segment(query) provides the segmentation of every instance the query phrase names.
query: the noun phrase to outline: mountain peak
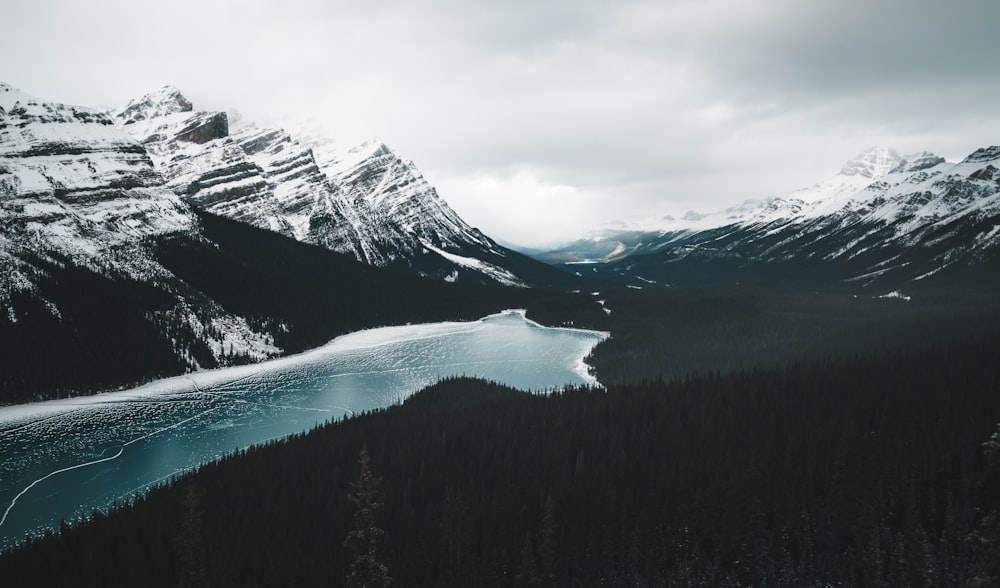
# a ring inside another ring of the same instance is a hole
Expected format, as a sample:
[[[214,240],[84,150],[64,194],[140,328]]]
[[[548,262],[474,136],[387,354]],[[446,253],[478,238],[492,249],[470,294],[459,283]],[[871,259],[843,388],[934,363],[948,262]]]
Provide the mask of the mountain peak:
[[[915,154],[903,155],[899,163],[888,173],[911,173],[930,168],[945,162],[944,158],[927,151],[923,151]]]
[[[15,104],[19,102],[24,103],[30,100],[37,100],[37,99],[15,87],[0,81],[0,109],[8,110]]]
[[[872,147],[859,154],[847,162],[840,171],[841,176],[860,176],[873,179],[887,174],[899,165],[903,158],[893,148],[881,147]]]
[[[963,160],[963,163],[983,163],[996,160],[1000,160],[1000,145],[987,147],[978,149]]]
[[[394,152],[382,141],[376,137],[372,137],[349,149],[349,153],[354,154],[359,157],[368,158],[385,155],[388,155]]]
[[[182,112],[189,112],[193,110],[193,104],[175,87],[167,85],[136,100],[132,100],[122,111],[116,114],[116,118],[120,119],[123,124],[129,124],[151,118]]]

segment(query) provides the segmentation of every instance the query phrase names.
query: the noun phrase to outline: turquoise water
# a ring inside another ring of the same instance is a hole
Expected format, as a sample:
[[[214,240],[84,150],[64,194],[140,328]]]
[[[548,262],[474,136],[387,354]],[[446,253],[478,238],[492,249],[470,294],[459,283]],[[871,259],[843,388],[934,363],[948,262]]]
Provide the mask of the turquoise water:
[[[545,328],[525,319],[521,312],[509,311],[473,322],[428,324],[377,329],[344,336],[321,348],[297,356],[260,364],[193,374],[157,382],[132,390],[83,398],[0,408],[0,547],[8,547],[26,536],[58,526],[61,517],[69,521],[128,498],[153,484],[236,449],[310,429],[317,424],[355,412],[389,406],[444,377],[465,375],[487,378],[522,389],[542,391],[570,384],[593,383],[582,360],[605,335],[591,331]]]

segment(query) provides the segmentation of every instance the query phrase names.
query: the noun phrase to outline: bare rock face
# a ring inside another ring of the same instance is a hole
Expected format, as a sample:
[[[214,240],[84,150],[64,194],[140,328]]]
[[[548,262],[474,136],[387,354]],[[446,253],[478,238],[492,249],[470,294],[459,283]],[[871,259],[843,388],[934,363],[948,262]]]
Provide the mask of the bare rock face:
[[[226,113],[188,110],[176,112],[159,106],[152,95],[133,102],[147,105],[149,114],[136,123],[125,124],[124,110],[116,116],[123,129],[144,145],[170,188],[188,202],[216,214],[277,232],[299,240],[306,240],[313,212],[320,209],[338,225],[346,225],[337,207],[327,204],[335,190],[318,168],[309,149],[299,144],[282,130],[262,128],[243,120],[230,125]],[[346,236],[344,242],[331,238],[332,249],[354,253]]]
[[[26,256],[58,255],[87,266],[99,267],[112,266],[127,273],[150,271],[137,259],[136,267],[128,268],[118,263],[106,263],[117,249],[139,246],[147,238],[192,229],[193,213],[164,184],[143,147],[115,126],[109,116],[96,110],[47,102],[30,96],[10,86],[0,84],[0,210],[3,226],[1,250],[16,275]],[[16,281],[30,288],[31,278],[23,276]]]
[[[6,310],[0,321],[15,324],[25,316],[13,299],[42,298],[40,287],[56,268],[82,268],[116,282],[139,283],[160,292],[163,300],[174,300],[175,306],[150,312],[146,319],[171,342],[180,362],[195,370],[199,365],[192,350],[197,345],[208,349],[217,363],[224,363],[222,342],[237,339],[247,342],[247,358],[262,359],[280,353],[266,334],[255,332],[242,317],[231,315],[204,295],[192,290],[158,262],[155,250],[158,241],[171,238],[203,239],[194,212],[165,182],[144,147],[101,111],[49,102],[32,97],[8,85],[0,84],[0,308]],[[156,105],[132,106],[129,112],[130,126],[144,123],[151,111],[170,111],[174,117],[190,111],[190,105],[178,94],[166,93],[170,100]],[[192,127],[192,139],[207,138],[203,133],[217,133],[226,119],[208,118],[209,124]],[[55,321],[61,318],[59,306],[41,299]]]
[[[164,87],[137,100],[132,101],[120,112],[116,116],[122,124],[129,124],[155,117],[176,113],[193,111],[193,104],[175,88],[171,86]]]
[[[519,284],[524,282],[495,262],[506,255],[501,247],[465,223],[430,186],[413,163],[404,159],[380,142],[371,142],[347,149],[325,139],[298,140],[283,129],[262,127],[240,118],[230,125],[225,114],[192,110],[179,92],[166,88],[134,101],[115,116],[119,125],[146,147],[171,189],[187,201],[209,211],[349,255],[370,265],[398,267],[442,278],[463,274],[479,281]]]
[[[199,144],[203,144],[216,139],[223,138],[229,135],[229,130],[227,117],[225,113],[215,113],[206,120],[202,121],[188,130],[184,130],[179,133],[176,138],[179,141],[185,141]]]

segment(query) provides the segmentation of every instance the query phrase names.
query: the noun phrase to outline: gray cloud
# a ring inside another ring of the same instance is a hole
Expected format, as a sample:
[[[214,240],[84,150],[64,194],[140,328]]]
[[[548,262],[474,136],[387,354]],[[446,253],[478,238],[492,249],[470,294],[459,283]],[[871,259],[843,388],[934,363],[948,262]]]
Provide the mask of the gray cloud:
[[[117,105],[165,83],[175,84],[206,109],[235,106],[251,118],[311,117],[337,138],[349,141],[376,134],[412,159],[442,186],[442,195],[473,223],[505,239],[537,242],[578,233],[601,220],[714,209],[807,184],[837,172],[842,160],[873,144],[890,144],[903,151],[929,149],[955,159],[982,145],[1000,143],[1000,117],[995,106],[1000,84],[1000,37],[992,30],[1000,19],[1000,5],[993,0],[958,0],[949,4],[924,0],[726,0],[494,2],[346,2],[319,0],[220,2],[181,0],[151,8],[120,0],[85,3],[40,0],[7,6],[4,16],[19,24],[0,37],[5,80],[44,98],[74,103]],[[563,226],[554,231],[552,222],[532,223],[559,215]]]

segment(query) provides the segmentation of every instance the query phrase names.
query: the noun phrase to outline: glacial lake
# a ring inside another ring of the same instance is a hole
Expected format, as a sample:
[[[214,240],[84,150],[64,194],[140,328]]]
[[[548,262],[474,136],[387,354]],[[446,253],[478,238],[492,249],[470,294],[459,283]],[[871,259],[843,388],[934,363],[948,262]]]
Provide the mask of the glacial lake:
[[[238,449],[301,432],[334,418],[398,403],[420,389],[448,376],[478,376],[525,390],[546,391],[566,385],[595,383],[582,360],[607,334],[590,331],[543,327],[525,318],[521,311],[507,311],[472,322],[440,323],[381,328],[346,335],[307,353],[254,365],[200,372],[155,382],[132,390],[0,408],[0,549],[16,544],[28,534],[38,534],[59,524],[130,499],[134,494],[184,471]]]

